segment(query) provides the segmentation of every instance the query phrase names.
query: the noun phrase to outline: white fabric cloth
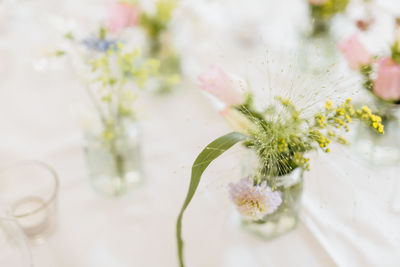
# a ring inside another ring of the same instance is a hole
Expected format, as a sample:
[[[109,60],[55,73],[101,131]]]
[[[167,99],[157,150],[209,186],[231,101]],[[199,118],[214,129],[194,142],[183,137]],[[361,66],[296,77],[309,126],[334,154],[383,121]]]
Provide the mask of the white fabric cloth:
[[[244,3],[227,1],[184,1],[185,15],[193,14],[195,22],[182,23],[182,52],[185,57],[185,70],[189,77],[177,92],[167,97],[144,96],[140,101],[146,183],[139,189],[120,199],[107,199],[93,192],[89,184],[81,143],[81,132],[76,122],[76,110],[80,103],[88,104],[83,88],[76,76],[66,68],[51,69],[44,72],[35,71],[34,67],[45,51],[54,47],[54,36],[47,26],[46,12],[83,17],[97,16],[99,2],[91,1],[82,6],[83,1],[39,1],[3,2],[0,11],[0,119],[0,160],[5,164],[21,159],[38,159],[46,161],[56,169],[60,176],[61,186],[59,197],[59,227],[46,243],[32,248],[36,267],[77,267],[178,266],[175,239],[175,222],[189,183],[191,164],[203,147],[217,137],[230,130],[209,102],[198,90],[193,79],[207,64],[220,63],[241,74],[252,72],[246,59],[263,56],[264,46],[260,42],[270,42],[271,46],[279,45],[279,38],[286,34],[290,41],[294,32],[281,32],[276,30],[279,25],[271,23],[281,20],[280,15],[291,16],[304,6],[294,0],[290,2],[294,6],[254,0]],[[183,232],[187,267],[288,266],[400,266],[400,213],[395,212],[392,205],[394,198],[400,195],[399,168],[381,169],[361,164],[353,154],[341,147],[334,147],[335,153],[312,158],[310,173],[306,173],[302,220],[296,230],[271,242],[259,240],[241,230],[234,215],[234,206],[228,201],[226,183],[237,178],[243,150],[236,148],[224,155],[207,170],[199,189],[184,218]],[[265,23],[266,27],[253,27]],[[251,19],[245,14],[255,14]],[[273,21],[268,23],[268,13]],[[226,21],[226,13],[232,14]],[[265,13],[259,10],[266,6]],[[273,34],[265,35],[264,30]],[[393,2],[385,1],[386,6]]]

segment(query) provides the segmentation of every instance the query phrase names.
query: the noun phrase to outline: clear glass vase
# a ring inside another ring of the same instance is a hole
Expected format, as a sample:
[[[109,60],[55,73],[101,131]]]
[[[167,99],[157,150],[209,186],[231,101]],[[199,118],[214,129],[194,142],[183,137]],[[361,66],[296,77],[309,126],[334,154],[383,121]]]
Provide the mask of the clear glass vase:
[[[139,126],[135,121],[124,125],[122,132],[111,139],[107,139],[101,134],[86,133],[84,148],[91,182],[95,190],[103,194],[110,196],[120,196],[139,186],[143,179],[143,174],[141,161],[140,140],[140,130]]]
[[[244,229],[264,239],[269,240],[275,238],[293,230],[297,225],[299,218],[299,213],[303,188],[303,170],[300,168],[296,168],[286,175],[275,177],[277,182],[276,184],[277,190],[281,192],[282,203],[275,212],[267,215],[262,219],[258,221],[242,219],[242,225]],[[243,173],[254,175],[258,167],[254,166],[254,159],[249,159],[244,166]],[[266,178],[267,181],[272,179]]]
[[[400,163],[400,105],[390,104],[380,101],[376,101],[376,114],[381,116],[384,127],[384,135],[378,133],[369,127],[362,124],[358,124],[358,130],[353,143],[356,153],[364,160],[373,165],[392,165]]]
[[[181,60],[179,54],[176,52],[172,43],[172,37],[170,34],[166,34],[161,37],[161,40],[156,40],[152,41],[150,47],[149,52],[149,56],[158,60],[160,64],[158,73],[156,77],[152,79],[148,86],[149,90],[157,94],[168,94],[174,91],[179,84],[181,80]]]
[[[300,41],[298,53],[300,69],[304,72],[308,73],[312,75],[318,75],[325,74],[329,70],[337,63],[338,53],[335,40],[330,32],[329,27],[329,21],[324,21],[316,23],[316,20],[313,24],[312,31],[304,33],[300,36]]]

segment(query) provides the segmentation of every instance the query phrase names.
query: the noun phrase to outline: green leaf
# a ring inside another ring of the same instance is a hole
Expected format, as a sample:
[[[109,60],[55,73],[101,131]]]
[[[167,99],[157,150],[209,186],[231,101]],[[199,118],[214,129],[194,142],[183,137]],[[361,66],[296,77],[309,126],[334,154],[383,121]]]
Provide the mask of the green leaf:
[[[184,267],[183,254],[183,243],[181,229],[182,231],[182,220],[183,214],[193,197],[199,184],[201,177],[203,173],[212,161],[217,158],[226,151],[238,142],[245,141],[249,137],[237,132],[232,132],[218,138],[211,143],[199,154],[194,163],[192,167],[191,179],[188,191],[185,200],[178,217],[177,222],[176,229],[178,252],[179,262],[181,267]]]

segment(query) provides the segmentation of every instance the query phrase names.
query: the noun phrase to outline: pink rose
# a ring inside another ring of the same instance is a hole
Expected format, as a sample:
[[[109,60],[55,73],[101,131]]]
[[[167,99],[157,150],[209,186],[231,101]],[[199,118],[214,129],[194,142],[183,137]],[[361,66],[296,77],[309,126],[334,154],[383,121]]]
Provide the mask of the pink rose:
[[[209,70],[205,72],[198,76],[198,80],[200,81],[200,88],[206,91],[221,101],[227,106],[239,105],[243,103],[243,97],[241,93],[237,90],[237,86],[231,77],[228,76],[220,67],[212,66]]]
[[[400,100],[400,65],[396,63],[393,59],[389,58],[382,58],[378,63],[377,79],[375,80],[374,85],[373,92],[378,96],[385,100],[396,100],[394,101]]]
[[[357,34],[355,34],[352,36],[347,40],[338,44],[338,46],[341,51],[347,60],[351,68],[356,69],[360,68],[362,65],[366,65],[370,63],[372,58],[371,56],[367,51],[359,40]]]
[[[118,2],[113,2],[108,4],[107,9],[107,27],[109,31],[115,33],[119,33],[123,28],[130,27],[137,25],[139,21],[140,11],[138,7],[136,6]]]
[[[318,5],[316,6],[322,5],[329,1],[330,0],[309,0],[309,3],[312,5]]]

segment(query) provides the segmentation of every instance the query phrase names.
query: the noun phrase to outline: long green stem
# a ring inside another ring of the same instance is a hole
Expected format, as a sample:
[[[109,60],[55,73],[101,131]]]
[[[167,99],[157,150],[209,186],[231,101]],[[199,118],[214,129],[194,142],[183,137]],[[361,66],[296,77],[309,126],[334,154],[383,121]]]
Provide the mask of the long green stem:
[[[123,125],[121,125],[121,113],[119,108],[122,96],[121,96],[123,85],[124,87],[125,81],[123,78],[119,85],[120,86],[115,87],[115,95],[117,96],[114,102],[112,101],[109,102],[109,108],[110,116],[115,116],[114,126],[113,124],[114,130],[113,128],[114,135],[118,135],[112,138],[110,146],[110,151],[114,161],[115,168],[117,175],[117,179],[121,179],[118,183],[118,188],[115,188],[115,194],[118,195],[122,192],[125,182],[125,168],[124,157],[118,150],[116,142],[120,135],[123,131]]]
[[[110,142],[110,153],[112,156],[114,162],[115,170],[117,175],[116,179],[117,179],[121,180],[116,182],[117,186],[114,187],[114,191],[115,195],[119,195],[121,193],[125,183],[125,166],[124,157],[118,150],[116,142],[117,142],[116,138],[113,138]]]
[[[88,84],[86,84],[85,89],[89,97],[97,112],[103,125],[103,127],[106,127],[107,123],[106,117],[102,111],[100,105],[97,101],[93,93],[90,89]]]

